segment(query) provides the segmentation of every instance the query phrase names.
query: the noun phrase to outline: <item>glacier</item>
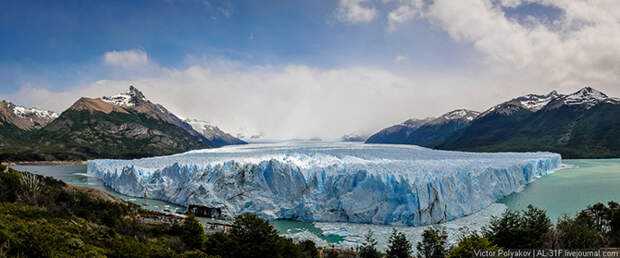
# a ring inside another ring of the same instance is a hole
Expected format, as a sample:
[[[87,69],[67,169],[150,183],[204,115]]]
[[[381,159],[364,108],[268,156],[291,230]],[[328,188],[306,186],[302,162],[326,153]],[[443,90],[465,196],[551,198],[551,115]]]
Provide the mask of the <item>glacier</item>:
[[[102,179],[107,186],[125,195],[163,200],[185,206],[192,204],[221,209],[225,217],[232,218],[243,212],[250,212],[267,219],[290,219],[312,222],[344,222],[417,226],[446,222],[480,211],[505,196],[517,191],[524,185],[558,168],[561,164],[560,154],[544,152],[520,153],[475,153],[433,150],[407,145],[392,145],[349,143],[289,142],[273,144],[254,144],[193,151],[176,155],[130,160],[89,160],[87,167],[88,174]]]

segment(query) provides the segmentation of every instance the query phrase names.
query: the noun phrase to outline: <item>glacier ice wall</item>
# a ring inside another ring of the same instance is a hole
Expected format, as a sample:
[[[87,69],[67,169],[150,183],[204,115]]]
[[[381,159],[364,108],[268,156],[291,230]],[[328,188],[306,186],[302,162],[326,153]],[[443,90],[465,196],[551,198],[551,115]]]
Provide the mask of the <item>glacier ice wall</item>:
[[[164,200],[183,205],[195,204],[221,208],[226,216],[233,217],[244,212],[250,212],[268,219],[294,219],[304,221],[348,222],[415,226],[442,222],[469,215],[486,207],[497,200],[518,190],[522,186],[551,171],[561,165],[561,155],[543,152],[531,153],[475,153],[429,150],[409,146],[387,145],[374,145],[355,143],[291,143],[238,146],[196,151],[169,156],[132,160],[88,160],[88,173],[104,180],[106,185],[123,194],[139,197],[146,195],[150,198]]]

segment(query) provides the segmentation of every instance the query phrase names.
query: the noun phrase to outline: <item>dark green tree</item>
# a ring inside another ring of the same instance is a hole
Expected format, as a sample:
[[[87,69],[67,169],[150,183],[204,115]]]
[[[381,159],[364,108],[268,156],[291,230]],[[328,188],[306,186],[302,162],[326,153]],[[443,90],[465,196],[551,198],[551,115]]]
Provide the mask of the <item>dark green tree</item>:
[[[505,248],[542,248],[550,243],[552,226],[551,222],[544,211],[529,205],[527,210],[520,212],[508,210],[499,218],[494,217],[488,226],[483,229],[484,236],[500,247]]]
[[[524,234],[525,242],[523,248],[542,248],[546,246],[549,247],[553,226],[550,219],[549,219],[544,210],[538,209],[532,206],[533,205],[528,205],[528,209],[522,212],[523,216],[521,230]]]
[[[235,255],[241,254],[239,250],[239,244],[234,240],[232,238],[229,234],[221,232],[217,232],[207,237],[204,246],[204,252],[209,254],[222,256],[222,258],[235,257]]]
[[[205,239],[205,235],[203,227],[193,214],[191,214],[183,220],[182,231],[181,237],[185,244],[192,249],[201,249]]]
[[[377,242],[372,231],[369,229],[366,235],[364,235],[364,241],[362,244],[362,249],[359,255],[363,258],[377,258],[381,257],[380,253],[378,252],[376,248]]]
[[[610,230],[608,238],[609,240],[609,246],[620,246],[620,204],[617,203],[612,201],[608,203],[609,210],[608,215],[608,219],[610,220],[609,225]]]
[[[306,258],[317,258],[319,257],[319,253],[317,249],[316,245],[313,241],[309,240],[304,240],[299,243],[299,246],[302,252],[302,256]]]
[[[487,238],[482,236],[476,232],[473,232],[469,234],[460,238],[457,245],[450,250],[448,256],[450,258],[464,258],[475,257],[474,250],[482,250],[491,251],[500,249],[497,246],[492,244]]]
[[[406,258],[410,256],[412,247],[411,243],[407,239],[404,233],[398,231],[394,227],[392,233],[388,241],[388,248],[386,257],[391,258]]]
[[[447,256],[447,233],[443,227],[432,227],[425,229],[422,235],[423,238],[422,241],[417,244],[418,255],[422,257],[431,258],[442,258]]]
[[[230,235],[233,240],[239,244],[239,251],[246,257],[278,257],[274,255],[277,251],[277,242],[279,239],[276,229],[267,221],[249,213],[245,213],[238,216],[235,220],[230,231]]]
[[[587,221],[582,218],[578,218],[574,219],[566,215],[562,216],[564,217],[559,218],[556,227],[555,236],[556,246],[560,248],[571,249],[580,249],[597,248],[601,246],[599,236],[597,230],[589,226]]]
[[[577,214],[576,220],[582,221],[588,225],[591,228],[595,229],[599,233],[601,245],[606,246],[616,246],[620,245],[620,205],[615,202],[609,202],[607,207],[604,203],[597,203],[588,207]]]

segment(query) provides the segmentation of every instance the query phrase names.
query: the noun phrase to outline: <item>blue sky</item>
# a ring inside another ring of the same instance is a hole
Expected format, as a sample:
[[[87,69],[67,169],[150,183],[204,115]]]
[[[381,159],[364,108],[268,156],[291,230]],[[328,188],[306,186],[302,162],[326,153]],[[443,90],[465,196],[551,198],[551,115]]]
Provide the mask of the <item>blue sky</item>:
[[[53,1],[6,1],[0,13],[0,65],[2,69],[2,84],[15,91],[24,83],[35,83],[46,84],[50,87],[73,87],[83,76],[106,76],[102,71],[93,71],[105,52],[113,50],[138,49],[148,52],[149,58],[166,67],[183,67],[188,65],[187,55],[196,56],[205,59],[223,57],[249,64],[268,65],[304,64],[324,68],[329,68],[356,65],[392,66],[395,56],[414,56],[409,64],[431,69],[441,67],[462,66],[471,62],[467,44],[454,44],[446,33],[431,27],[424,21],[408,24],[406,28],[391,32],[386,31],[386,19],[379,19],[367,24],[352,24],[339,22],[334,15],[338,7],[338,1],[211,1],[189,0],[113,1],[89,1],[67,0],[61,5]]]
[[[480,0],[457,1],[447,0],[393,0],[265,1],[190,0],[108,1],[83,0],[41,1],[23,0],[0,2],[0,99],[8,99],[19,104],[62,111],[82,96],[97,97],[118,92],[133,83],[153,100],[164,105],[179,115],[211,121],[230,131],[254,131],[273,137],[333,137],[352,132],[367,133],[413,117],[437,116],[454,109],[465,108],[483,111],[493,105],[519,95],[531,93],[547,93],[553,89],[568,94],[588,84],[615,97],[620,95],[620,12],[620,5],[614,1]]]

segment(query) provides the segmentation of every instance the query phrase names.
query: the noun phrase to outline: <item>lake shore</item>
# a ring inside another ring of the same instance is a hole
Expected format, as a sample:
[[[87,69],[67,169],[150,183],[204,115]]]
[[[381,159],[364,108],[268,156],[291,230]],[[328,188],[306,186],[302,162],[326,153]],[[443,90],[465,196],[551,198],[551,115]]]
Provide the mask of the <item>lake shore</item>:
[[[86,165],[88,161],[2,161],[4,162],[0,162],[0,165],[7,167],[19,165],[73,165],[77,164],[82,165]]]

